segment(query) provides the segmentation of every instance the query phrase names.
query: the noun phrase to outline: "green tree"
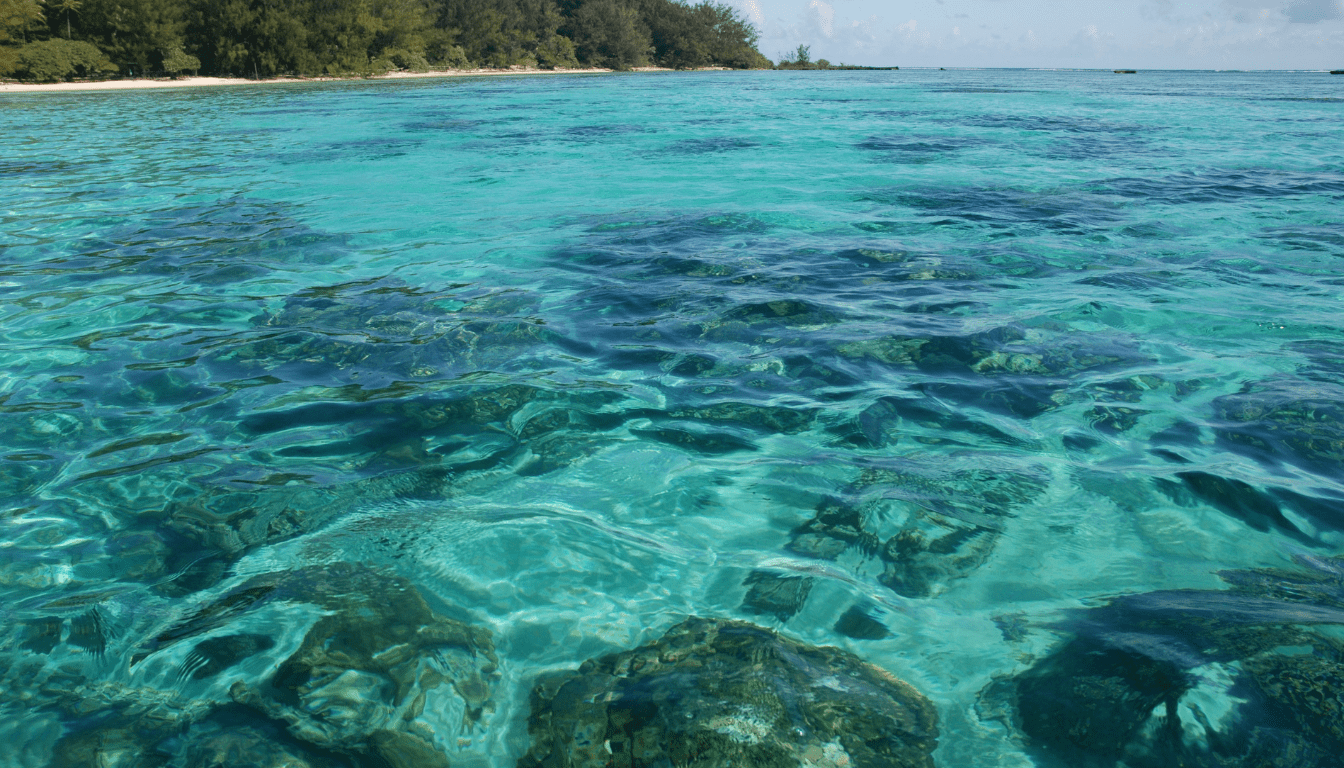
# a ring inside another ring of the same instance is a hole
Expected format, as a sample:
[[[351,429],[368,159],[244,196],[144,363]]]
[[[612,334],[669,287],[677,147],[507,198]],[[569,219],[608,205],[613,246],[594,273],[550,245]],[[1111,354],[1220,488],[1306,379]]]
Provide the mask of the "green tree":
[[[145,72],[162,68],[162,58],[165,52],[188,47],[186,39],[186,11],[198,2],[185,3],[178,0],[82,0],[81,21],[81,38],[98,46],[115,63],[134,72]]]
[[[759,33],[753,24],[741,16],[737,10],[725,4],[705,1],[695,9],[697,14],[703,18],[702,27],[706,29],[709,42],[710,58],[714,65],[738,68],[769,68],[772,64],[755,48],[759,38]]]
[[[302,0],[195,0],[186,35],[202,60],[203,69],[212,74],[228,74],[246,76],[271,76],[282,73],[318,74],[324,71],[324,64],[334,58],[328,48],[330,43],[317,45],[317,52],[310,45],[310,32],[306,23],[313,13],[312,7]]]
[[[27,40],[29,32],[35,29],[45,21],[41,8],[37,0],[0,0],[0,77],[12,76],[18,73],[20,66],[20,44]]]
[[[183,72],[189,70],[194,72],[199,70],[201,65],[199,58],[188,54],[180,46],[163,52],[163,70],[176,78]]]
[[[579,67],[579,63],[577,59],[576,50],[572,40],[553,31],[546,39],[538,43],[536,50],[536,58],[539,66],[546,69],[558,69]]]
[[[636,8],[643,23],[649,31],[654,62],[660,66],[676,68],[693,68],[710,64],[709,35],[710,28],[704,15],[697,13],[698,9],[681,3],[664,0],[636,0]]]
[[[573,37],[579,60],[585,64],[623,70],[647,64],[652,45],[647,28],[642,24],[636,11],[613,0],[588,0],[575,11],[572,20],[574,32]]]
[[[27,44],[17,50],[17,66],[14,73],[21,79],[43,82],[56,82],[78,76],[84,77],[117,71],[117,67],[95,46],[86,42],[56,38]]]
[[[631,0],[650,34],[654,62],[661,66],[676,68],[691,68],[712,65],[739,68],[767,68],[771,65],[755,48],[759,34],[752,24],[740,16],[737,10],[726,4],[704,0],[695,6],[672,0]]]
[[[200,71],[210,74],[237,74],[262,77],[280,74],[365,73],[436,66],[535,66],[559,68],[584,64],[624,69],[649,63],[681,68],[711,65],[738,67],[770,66],[755,48],[759,33],[737,11],[717,0],[701,0],[697,6],[677,0],[0,0],[0,57],[10,72],[16,67],[19,43],[56,37],[92,43],[123,68],[130,70],[184,72],[187,50],[199,58]],[[80,35],[73,32],[73,15],[80,16]],[[46,3],[49,20],[44,20],[40,3]]]
[[[505,67],[519,64],[537,66],[545,59],[563,67],[567,59],[567,47],[554,39],[562,22],[562,17],[553,0],[439,0],[436,26],[449,33],[471,62],[490,67]]]
[[[25,42],[29,30],[45,21],[41,8],[37,0],[0,0],[0,45],[15,42]]]

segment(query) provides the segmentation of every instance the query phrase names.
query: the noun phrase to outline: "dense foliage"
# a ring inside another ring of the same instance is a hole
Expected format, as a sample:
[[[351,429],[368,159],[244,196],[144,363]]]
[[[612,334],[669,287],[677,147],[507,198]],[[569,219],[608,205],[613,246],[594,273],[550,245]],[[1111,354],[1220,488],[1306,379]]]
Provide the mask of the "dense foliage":
[[[744,68],[771,66],[756,49],[758,31],[729,6],[708,0],[690,6],[679,0],[0,0],[0,75],[47,81],[118,70],[127,75],[187,72],[254,77],[382,72],[403,69],[527,66],[549,68],[596,66],[623,69],[646,65],[681,68],[709,66]]]

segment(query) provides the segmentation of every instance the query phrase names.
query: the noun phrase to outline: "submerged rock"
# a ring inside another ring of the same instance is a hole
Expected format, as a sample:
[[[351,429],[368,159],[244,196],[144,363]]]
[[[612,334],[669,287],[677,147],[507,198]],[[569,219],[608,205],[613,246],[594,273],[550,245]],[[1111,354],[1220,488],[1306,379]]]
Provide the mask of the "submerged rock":
[[[1239,393],[1218,398],[1212,403],[1218,419],[1214,427],[1220,445],[1267,463],[1286,462],[1331,476],[1337,475],[1344,460],[1344,408],[1341,404],[1341,392],[1339,387],[1305,381],[1248,383]]]
[[[384,577],[352,566],[330,566],[286,574],[275,585],[330,612],[309,630],[298,650],[281,664],[267,684],[255,687],[239,680],[229,691],[234,700],[285,724],[295,738],[318,747],[345,753],[412,753],[437,754],[430,733],[415,724],[425,706],[428,692],[447,682],[461,698],[466,725],[475,724],[488,704],[489,684],[498,663],[489,632],[448,618],[433,610],[420,593],[405,579]]]
[[[234,727],[221,727],[212,723],[191,733],[179,761],[184,768],[233,768],[238,765],[252,768],[334,768],[347,766],[348,762],[318,754],[292,743],[271,724],[258,722]]]
[[[544,677],[532,691],[531,749],[519,762],[520,768],[575,768],[665,766],[816,768],[931,768],[938,734],[937,713],[929,701],[912,686],[838,648],[807,646],[747,622],[691,618],[669,630],[661,639],[632,650],[585,662],[578,671]]]
[[[240,661],[271,652],[277,642],[267,635],[222,631],[247,622],[249,615],[276,603],[315,606],[323,615],[306,632],[301,645],[260,684],[236,680],[229,689],[229,700],[187,699],[170,692],[108,684],[91,684],[81,677],[44,679],[31,697],[56,711],[68,730],[53,746],[53,765],[200,766],[234,765],[289,766],[447,767],[449,761],[437,739],[452,736],[432,732],[421,717],[429,701],[462,714],[462,731],[474,727],[490,707],[490,688],[498,666],[490,633],[438,613],[409,581],[359,566],[337,564],[255,576],[144,644],[132,659],[133,667],[174,645],[191,644],[178,680],[201,680],[235,675]],[[433,692],[447,685],[456,696]]]
[[[1344,624],[1344,558],[1299,557],[1304,570],[1260,569],[1219,573],[1233,587],[1227,591],[1174,590],[1121,597],[1104,606],[1079,613],[1070,627],[1077,636],[1011,680],[991,684],[981,703],[1011,701],[1012,718],[1035,748],[1064,765],[1142,768],[1247,766],[1337,768],[1344,748],[1344,648],[1337,629]]]
[[[1046,488],[1046,480],[1034,472],[1005,467],[929,472],[914,466],[867,469],[854,485],[859,491],[905,508],[905,524],[876,551],[884,566],[878,581],[906,597],[927,597],[944,591],[949,583],[972,573],[989,557],[1015,508],[1035,500]]]
[[[876,579],[899,596],[913,598],[932,597],[946,590],[950,583],[970,575],[989,558],[1016,506],[1030,502],[1045,489],[1045,481],[1035,474],[1008,468],[930,472],[910,462],[866,467],[843,498],[825,497],[817,506],[813,517],[792,531],[786,549],[793,554],[814,560],[834,562],[850,552],[882,570]],[[747,588],[741,610],[787,621],[800,612],[813,586],[813,577],[762,570],[751,571],[742,584]],[[880,623],[865,614],[867,629],[841,632],[859,638],[881,637]],[[902,522],[885,540],[880,536],[892,518]]]

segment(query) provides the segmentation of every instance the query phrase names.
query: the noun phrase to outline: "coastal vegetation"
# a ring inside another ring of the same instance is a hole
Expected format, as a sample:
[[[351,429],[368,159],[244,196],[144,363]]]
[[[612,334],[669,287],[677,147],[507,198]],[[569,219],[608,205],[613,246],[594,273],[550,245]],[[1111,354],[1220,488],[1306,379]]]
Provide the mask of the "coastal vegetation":
[[[835,65],[825,59],[811,60],[810,46],[801,43],[795,50],[781,54],[778,63],[774,65],[774,69],[789,70],[896,70],[900,67],[876,67],[849,65],[841,63]]]
[[[692,5],[678,0],[0,0],[0,77],[46,82],[119,73],[124,76],[196,74],[261,78],[288,75],[369,75],[402,70],[526,67],[548,69],[603,67],[621,70],[642,66],[768,68],[772,63],[757,51],[758,31],[731,6],[708,0]]]

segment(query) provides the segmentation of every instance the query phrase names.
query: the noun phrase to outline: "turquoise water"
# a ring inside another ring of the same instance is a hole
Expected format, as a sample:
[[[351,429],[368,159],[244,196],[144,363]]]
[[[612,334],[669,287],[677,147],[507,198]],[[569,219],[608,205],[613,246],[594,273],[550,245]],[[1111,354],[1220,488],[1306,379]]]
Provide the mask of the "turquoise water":
[[[0,436],[1,739],[14,746],[0,765],[115,764],[209,765],[201,745],[248,727],[342,765],[359,764],[362,722],[402,723],[460,766],[511,766],[528,748],[529,691],[538,675],[651,641],[689,615],[747,619],[810,644],[839,646],[913,684],[938,708],[940,766],[1085,764],[1033,720],[1027,683],[1016,706],[997,692],[1080,637],[1164,661],[1189,628],[1160,630],[1135,604],[1182,594],[1181,617],[1219,613],[1233,625],[1313,626],[1318,646],[1278,640],[1339,671],[1344,533],[1344,78],[1309,73],[898,72],[676,73],[289,85],[135,93],[9,95],[0,101]],[[327,619],[369,636],[417,611],[487,632],[496,661],[480,641],[435,652],[399,636],[384,645],[422,649],[416,673],[370,661],[301,701],[248,708],[238,686],[263,688]],[[1252,695],[1229,681],[1258,662],[1208,652],[1173,663],[1192,680],[1174,705],[1183,741],[1202,749]],[[1230,608],[1212,598],[1253,568],[1279,586]],[[416,713],[388,690],[387,675],[425,694]],[[426,680],[430,657],[455,685]],[[325,722],[321,737],[291,714]]]

